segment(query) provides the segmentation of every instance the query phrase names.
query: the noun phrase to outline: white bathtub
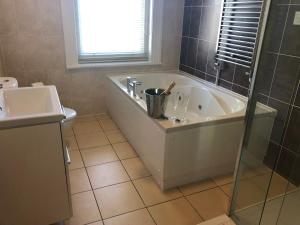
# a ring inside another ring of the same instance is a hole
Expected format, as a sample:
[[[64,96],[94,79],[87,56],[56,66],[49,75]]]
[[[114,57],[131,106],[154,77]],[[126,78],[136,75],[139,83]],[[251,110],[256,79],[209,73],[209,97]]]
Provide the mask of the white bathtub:
[[[246,98],[232,92],[219,87],[215,87],[203,81],[197,80],[185,75],[173,73],[149,73],[145,74],[130,75],[143,83],[137,90],[137,97],[133,97],[132,93],[128,93],[126,87],[126,75],[118,76],[108,76],[107,84],[106,104],[111,115],[141,158],[161,188],[165,189],[232,172],[234,169],[240,142],[243,131],[243,122],[246,106]],[[166,115],[170,120],[158,120],[148,117],[143,90],[150,88],[166,88],[172,81],[176,81],[176,86],[168,100]],[[267,107],[261,106],[264,115],[270,114],[272,110]],[[179,118],[180,122],[174,120]]]

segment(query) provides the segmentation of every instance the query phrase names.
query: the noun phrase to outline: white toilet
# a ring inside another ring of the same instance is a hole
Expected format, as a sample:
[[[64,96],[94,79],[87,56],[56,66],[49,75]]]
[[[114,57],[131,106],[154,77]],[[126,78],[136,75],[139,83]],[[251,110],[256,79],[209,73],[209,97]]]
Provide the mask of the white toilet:
[[[72,131],[72,125],[77,114],[76,111],[70,108],[64,107],[64,110],[66,117],[63,122],[64,132],[65,135],[68,136],[69,136],[69,135]]]
[[[18,83],[16,79],[12,77],[0,77],[0,89],[1,89],[17,88],[18,87]]]

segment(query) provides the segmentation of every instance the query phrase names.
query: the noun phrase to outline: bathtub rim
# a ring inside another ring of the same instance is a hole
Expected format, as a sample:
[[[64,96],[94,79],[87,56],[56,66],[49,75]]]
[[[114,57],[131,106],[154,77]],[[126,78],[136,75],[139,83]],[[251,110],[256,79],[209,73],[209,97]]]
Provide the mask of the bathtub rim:
[[[242,110],[232,114],[215,118],[215,117],[211,120],[204,121],[206,120],[185,124],[177,124],[169,120],[156,119],[149,117],[152,121],[158,125],[158,127],[167,133],[175,132],[181,130],[193,129],[198,127],[215,125],[222,123],[228,123],[236,121],[244,120],[247,104],[248,98],[242,95],[227,89],[220,86],[217,86],[207,81],[189,74],[182,71],[176,70],[176,71],[173,70],[169,71],[148,71],[136,73],[130,73],[128,72],[124,73],[112,74],[106,75],[107,81],[112,83],[119,91],[133,102],[138,109],[142,111],[148,116],[147,112],[141,104],[133,96],[128,94],[126,90],[119,85],[116,81],[121,82],[117,79],[121,77],[132,76],[142,76],[148,74],[154,75],[155,74],[170,74],[183,76],[191,79],[197,82],[199,82],[207,88],[216,90],[220,92],[224,92],[227,94],[240,100],[245,104],[245,108]],[[263,112],[259,112],[256,116],[262,117],[265,116],[270,116],[275,117],[277,113],[275,109],[258,102],[258,106],[265,111]]]

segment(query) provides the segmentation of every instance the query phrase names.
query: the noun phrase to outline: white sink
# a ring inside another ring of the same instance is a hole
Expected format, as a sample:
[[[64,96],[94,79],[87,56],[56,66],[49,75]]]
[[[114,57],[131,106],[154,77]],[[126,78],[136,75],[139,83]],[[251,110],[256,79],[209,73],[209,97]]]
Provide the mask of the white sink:
[[[14,126],[20,126],[61,121],[64,117],[64,112],[63,112],[55,86],[44,86],[40,87],[32,87],[18,88],[6,89],[0,90],[0,106],[2,110],[0,108],[0,128]]]

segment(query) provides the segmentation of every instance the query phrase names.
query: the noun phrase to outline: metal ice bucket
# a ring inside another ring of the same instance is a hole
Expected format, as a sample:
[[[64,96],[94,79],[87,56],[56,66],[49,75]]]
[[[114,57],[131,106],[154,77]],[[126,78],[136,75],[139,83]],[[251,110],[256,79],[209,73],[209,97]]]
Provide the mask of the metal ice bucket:
[[[160,118],[164,118],[165,108],[166,110],[167,98],[168,96],[164,94],[162,96],[161,94],[166,90],[162,89],[152,88],[151,89],[147,89],[145,92],[146,96],[146,102],[148,115],[153,118],[159,119]]]

